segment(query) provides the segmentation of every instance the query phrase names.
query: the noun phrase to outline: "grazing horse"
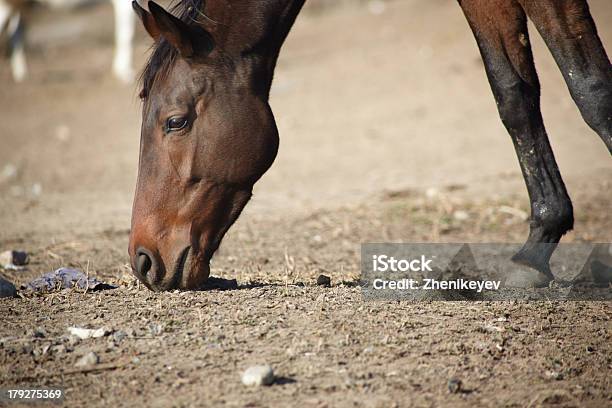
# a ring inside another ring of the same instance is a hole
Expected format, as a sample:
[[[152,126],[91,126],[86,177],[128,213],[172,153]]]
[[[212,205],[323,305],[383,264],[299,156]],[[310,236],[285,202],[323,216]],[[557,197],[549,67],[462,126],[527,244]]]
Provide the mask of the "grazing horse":
[[[24,26],[22,14],[27,0],[0,0],[0,34],[6,30],[9,38],[9,51],[12,75],[15,82],[22,82],[27,77],[27,69],[24,46]],[[114,8],[115,24],[115,50],[112,68],[114,75],[123,82],[131,82],[133,77],[132,58],[132,43],[134,32],[134,21],[130,0],[111,0]],[[82,3],[87,0],[35,0],[38,2],[50,5],[54,7],[71,6]]]
[[[155,41],[154,49],[142,76],[143,122],[141,132],[139,171],[133,207],[129,252],[134,273],[145,285],[154,290],[199,288],[208,277],[210,260],[225,234],[250,199],[253,185],[270,167],[276,156],[279,140],[274,118],[268,102],[273,75],[280,49],[305,0],[189,0],[176,5],[171,13],[149,0],[147,11],[134,2],[133,6],[147,31]],[[612,69],[585,0],[458,0],[476,39],[501,118],[513,141],[531,201],[530,231],[527,242],[512,259],[533,269],[532,285],[545,285],[554,278],[549,267],[549,259],[562,235],[573,227],[573,209],[550,146],[540,110],[540,87],[534,64],[527,27],[527,16],[531,19],[549,47],[585,120],[612,153]]]

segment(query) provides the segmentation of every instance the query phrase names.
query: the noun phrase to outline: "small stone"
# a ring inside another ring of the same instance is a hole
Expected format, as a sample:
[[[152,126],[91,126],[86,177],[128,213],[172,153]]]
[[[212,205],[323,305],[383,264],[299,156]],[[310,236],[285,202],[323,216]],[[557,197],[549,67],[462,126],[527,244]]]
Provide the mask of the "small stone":
[[[15,266],[23,266],[27,264],[29,260],[28,254],[25,251],[10,250],[0,253],[0,264],[3,268],[8,269]]]
[[[549,379],[557,380],[558,381],[563,380],[564,376],[563,377],[563,373],[557,371],[551,370],[547,372],[546,375]]]
[[[95,365],[99,363],[99,358],[97,354],[93,352],[89,352],[84,355],[75,363],[75,367],[83,367]]]
[[[322,274],[318,276],[317,281],[317,285],[319,286],[330,287],[331,285],[331,279],[329,276],[323,275]]]
[[[42,193],[42,185],[39,183],[34,183],[32,186],[31,191],[32,195],[36,197],[40,196]]]
[[[125,331],[119,330],[113,333],[113,339],[116,343],[120,343],[123,340],[128,337],[128,335]]]
[[[1,277],[0,278],[0,298],[15,297],[17,294],[16,287],[10,282]]]
[[[30,332],[31,337],[36,338],[44,338],[46,337],[46,333],[45,330],[39,327],[37,327]]]
[[[460,392],[462,387],[462,382],[461,380],[456,378],[451,378],[453,379],[448,380],[447,386],[449,392],[454,394]]]
[[[428,199],[432,199],[435,198],[439,195],[439,191],[435,188],[434,187],[430,187],[425,191],[425,195]]]
[[[27,342],[23,344],[21,348],[21,353],[24,354],[28,354],[26,355],[32,354],[33,350],[33,347],[31,343]]]
[[[75,327],[69,327],[68,330],[70,334],[79,338],[79,339],[98,338],[103,337],[110,334],[110,330],[104,328],[94,329],[90,329]]]
[[[162,334],[164,329],[163,328],[162,324],[150,323],[148,327],[148,329],[151,334],[151,335],[156,336]]]
[[[586,347],[586,351],[590,353],[592,353],[596,350],[595,349],[593,346],[589,345]]]
[[[252,386],[271,385],[274,381],[275,378],[273,370],[269,365],[259,365],[255,366],[252,366],[245,370],[241,378],[243,384],[248,386]]]
[[[16,178],[18,174],[18,168],[13,164],[8,162],[0,172],[0,183],[4,182],[9,181]]]
[[[464,221],[468,219],[469,217],[469,213],[465,211],[461,210],[458,210],[453,213],[453,215],[454,219],[460,221]]]

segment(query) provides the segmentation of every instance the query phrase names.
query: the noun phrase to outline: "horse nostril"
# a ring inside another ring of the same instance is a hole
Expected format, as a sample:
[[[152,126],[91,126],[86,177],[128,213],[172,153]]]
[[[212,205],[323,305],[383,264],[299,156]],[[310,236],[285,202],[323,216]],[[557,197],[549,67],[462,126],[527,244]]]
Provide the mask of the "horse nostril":
[[[143,247],[137,249],[133,259],[133,263],[134,273],[138,279],[150,287],[153,287],[163,279],[164,275],[163,263],[160,257],[155,255],[153,252]]]
[[[153,261],[150,254],[145,249],[138,249],[136,256],[136,270],[140,276],[145,277],[151,270],[153,266]]]
[[[137,263],[137,270],[141,275],[145,276],[147,273],[151,268],[152,264],[151,260],[148,255],[144,254],[142,254],[138,256]]]

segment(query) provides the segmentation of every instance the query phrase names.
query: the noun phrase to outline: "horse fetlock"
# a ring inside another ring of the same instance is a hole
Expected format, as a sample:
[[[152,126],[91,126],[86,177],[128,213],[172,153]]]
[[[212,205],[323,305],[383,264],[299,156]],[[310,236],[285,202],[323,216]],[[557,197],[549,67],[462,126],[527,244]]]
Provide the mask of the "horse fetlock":
[[[573,225],[573,211],[571,202],[568,197],[548,202],[535,202],[532,206],[532,210],[529,236],[526,242],[519,252],[513,256],[512,260],[517,264],[524,265],[539,272],[539,275],[533,275],[534,282],[538,281],[537,286],[545,285],[546,283],[554,278],[550,270],[549,263],[550,258],[563,234],[572,229]]]
[[[532,210],[530,226],[530,238],[533,242],[550,243],[557,243],[564,234],[572,229],[574,220],[572,203],[567,196],[553,201],[541,202],[534,202],[532,206]]]

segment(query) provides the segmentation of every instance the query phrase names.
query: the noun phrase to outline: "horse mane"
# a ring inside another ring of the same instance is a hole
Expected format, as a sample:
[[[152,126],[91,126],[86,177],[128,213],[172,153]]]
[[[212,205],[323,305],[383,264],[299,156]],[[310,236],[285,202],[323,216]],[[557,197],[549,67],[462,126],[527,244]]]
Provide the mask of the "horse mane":
[[[151,54],[145,66],[140,75],[139,80],[141,87],[140,97],[144,99],[157,80],[165,78],[176,60],[178,53],[176,49],[161,36],[153,45]],[[206,0],[179,0],[177,3],[170,6],[169,12],[176,16],[189,25],[196,25],[200,23],[202,18],[210,20],[202,11]]]

